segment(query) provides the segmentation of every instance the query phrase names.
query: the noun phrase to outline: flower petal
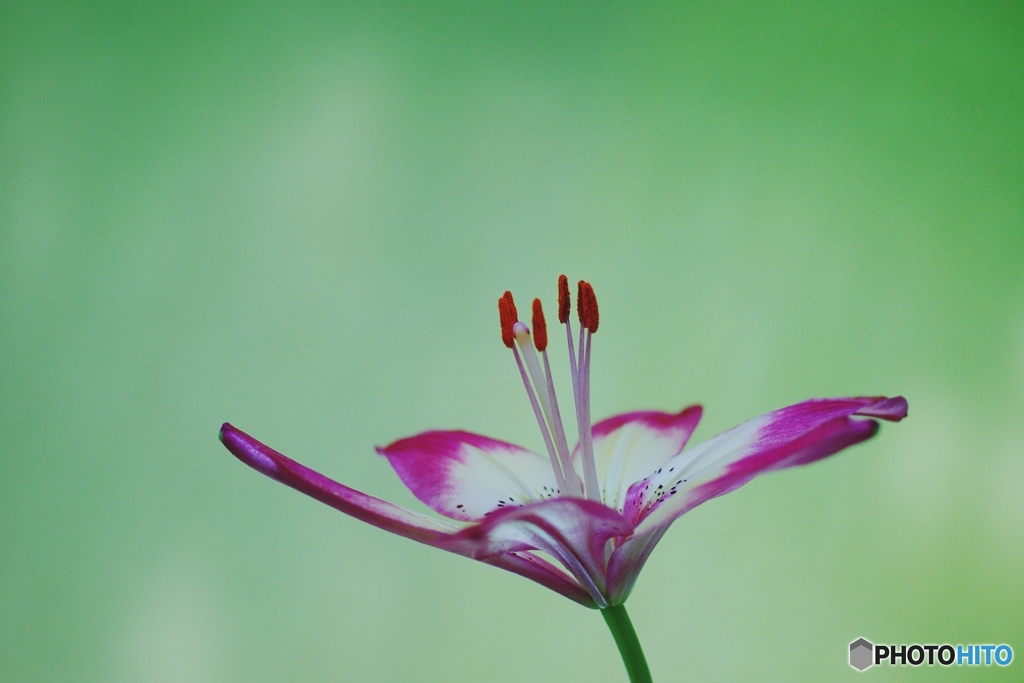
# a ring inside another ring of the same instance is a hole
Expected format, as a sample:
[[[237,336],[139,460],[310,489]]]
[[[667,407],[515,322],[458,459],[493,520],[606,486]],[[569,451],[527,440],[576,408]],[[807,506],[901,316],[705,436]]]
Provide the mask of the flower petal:
[[[852,417],[862,415],[897,421],[906,416],[907,404],[904,398],[865,397],[811,400],[781,409],[742,424],[678,455],[649,477],[636,483],[629,491],[624,515],[638,525],[635,534],[614,551],[609,563],[608,594],[614,604],[627,596],[640,569],[663,532],[673,520],[703,502],[736,489],[763,472],[809,463],[872,437],[877,432],[878,423],[871,419],[859,420]]]
[[[399,440],[376,451],[387,458],[399,477],[418,499],[442,515],[462,521],[478,521],[500,509],[538,501],[558,495],[558,489],[549,459],[515,445],[464,431],[430,431]]]
[[[220,433],[221,442],[238,458],[258,471],[353,517],[388,531],[433,546],[443,538],[459,531],[461,527],[417,513],[357,491],[335,481],[286,457],[225,422]]]
[[[665,524],[654,528],[642,534],[636,534],[614,549],[609,560],[607,574],[606,594],[610,605],[622,604],[630,594],[641,571],[648,557],[667,530],[669,525]]]
[[[613,416],[593,425],[593,447],[598,478],[602,486],[602,501],[608,506],[621,512],[624,508],[628,489],[633,483],[654,471],[681,452],[699,422],[702,412],[701,405],[690,406],[675,414],[653,411],[640,411]],[[578,444],[573,454],[574,463],[579,465],[582,461]]]
[[[354,490],[324,476],[286,457],[225,422],[219,435],[225,446],[243,462],[264,474],[362,521],[404,537],[451,552],[476,559],[526,577],[587,607],[598,606],[590,594],[573,578],[542,559],[517,549],[535,547],[521,543],[517,546],[505,533],[505,526],[494,537],[473,533],[447,522],[428,517]]]
[[[522,507],[508,508],[495,513],[479,524],[464,529],[455,536],[474,544],[474,557],[480,560],[497,553],[513,553],[528,549],[541,550],[558,559],[583,587],[599,607],[606,607],[606,566],[604,549],[608,540],[615,537],[629,537],[634,527],[616,511],[597,502],[574,498],[556,498]]]
[[[906,401],[902,398],[866,398],[814,399],[781,409],[744,423],[678,455],[663,466],[662,470],[633,485],[627,498],[626,514],[638,522],[638,533],[670,520],[710,498],[734,490],[761,472],[812,462],[871,437],[879,426],[872,420],[853,420],[853,415],[870,415],[897,421],[906,415]]]

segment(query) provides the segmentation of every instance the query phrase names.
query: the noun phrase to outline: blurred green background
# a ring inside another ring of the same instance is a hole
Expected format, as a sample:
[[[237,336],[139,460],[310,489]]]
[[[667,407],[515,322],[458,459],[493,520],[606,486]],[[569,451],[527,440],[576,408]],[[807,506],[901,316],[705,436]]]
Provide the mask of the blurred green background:
[[[495,301],[505,289],[552,303],[559,273],[593,282],[603,314],[593,360],[593,414],[705,404],[695,443],[748,418],[812,396],[904,393],[911,417],[866,444],[812,467],[767,476],[680,519],[655,551],[628,604],[656,681],[856,680],[846,662],[848,642],[860,636],[882,643],[1010,643],[1024,659],[1024,20],[1021,3],[675,3],[657,4],[49,3],[2,2],[0,6],[0,673],[2,681],[621,681],[626,675],[600,616],[516,576],[401,539],[352,520],[242,466],[216,440],[223,420],[358,489],[423,511],[372,447],[430,428],[462,428],[542,448],[513,363],[500,341]],[[876,680],[1015,680],[1024,661],[1007,668],[873,669]]]

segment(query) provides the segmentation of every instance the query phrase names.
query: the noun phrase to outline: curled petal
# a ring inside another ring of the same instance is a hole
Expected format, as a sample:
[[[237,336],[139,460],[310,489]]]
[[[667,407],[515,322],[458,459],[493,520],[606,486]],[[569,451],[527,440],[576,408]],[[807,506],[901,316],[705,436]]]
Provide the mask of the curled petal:
[[[852,399],[856,401],[872,401],[856,411],[854,415],[874,417],[891,421],[899,421],[906,417],[908,413],[908,404],[905,398],[901,396],[887,398],[881,397]]]
[[[655,411],[640,411],[613,416],[595,424],[592,431],[595,463],[599,480],[602,484],[602,501],[608,506],[621,512],[624,508],[628,489],[631,484],[655,471],[672,458],[680,453],[695,429],[702,415],[702,407],[694,404],[675,414]],[[581,461],[580,450],[578,445],[572,455],[577,466]]]
[[[710,498],[735,489],[761,472],[812,462],[871,437],[877,430],[877,423],[871,420],[855,420],[851,416],[870,415],[896,421],[906,415],[906,401],[900,397],[892,399],[876,398],[815,399],[781,409],[746,422],[678,455],[649,477],[632,485],[627,498],[626,515],[633,515],[640,533],[672,519]]]
[[[495,537],[478,533],[469,533],[474,527],[467,529],[408,510],[345,486],[288,458],[225,422],[219,435],[225,447],[243,462],[269,477],[287,485],[355,518],[396,534],[444,550],[483,561],[521,575],[588,607],[597,606],[589,592],[581,587],[576,580],[543,560],[520,550],[535,547],[525,543],[516,544],[506,532],[510,528],[502,526]],[[562,533],[569,538],[576,538],[579,533]]]
[[[401,479],[417,498],[440,514],[462,521],[479,521],[489,514],[508,506],[517,506],[557,496],[558,490],[549,459],[515,445],[464,431],[430,431],[399,440],[376,451],[387,458]]]
[[[616,549],[609,563],[609,595],[612,602],[625,599],[637,574],[660,536],[672,521],[703,502],[736,489],[763,472],[809,463],[828,456],[871,437],[878,431],[878,423],[869,419],[854,419],[854,416],[869,416],[896,421],[906,416],[907,404],[904,398],[869,397],[811,400],[781,409],[742,424],[680,454],[662,466],[661,470],[629,487],[624,515],[638,525],[635,534]]]

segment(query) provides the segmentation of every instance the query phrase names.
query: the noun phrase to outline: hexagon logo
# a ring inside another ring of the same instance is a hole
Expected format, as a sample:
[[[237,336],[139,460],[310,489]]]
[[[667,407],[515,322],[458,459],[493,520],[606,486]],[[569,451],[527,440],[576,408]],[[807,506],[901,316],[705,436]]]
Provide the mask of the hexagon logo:
[[[849,662],[850,666],[861,672],[873,665],[873,644],[862,637],[850,643]]]

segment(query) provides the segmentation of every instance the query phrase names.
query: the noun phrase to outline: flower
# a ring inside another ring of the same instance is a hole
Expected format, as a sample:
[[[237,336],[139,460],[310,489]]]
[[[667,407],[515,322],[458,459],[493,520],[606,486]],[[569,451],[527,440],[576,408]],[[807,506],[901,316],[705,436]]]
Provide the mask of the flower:
[[[808,400],[755,418],[691,448],[685,448],[703,412],[698,404],[674,413],[647,411],[625,413],[591,424],[589,390],[592,339],[599,322],[596,298],[590,284],[580,281],[576,305],[580,321],[578,342],[573,344],[567,279],[559,278],[559,321],[565,325],[580,443],[569,450],[547,359],[547,329],[539,299],[533,302],[532,330],[520,321],[510,292],[498,300],[503,342],[512,350],[548,452],[544,456],[503,441],[464,431],[428,431],[377,449],[417,498],[452,522],[420,514],[351,489],[282,455],[225,422],[219,438],[235,456],[258,471],[358,519],[407,538],[494,565],[526,577],[590,608],[620,606],[629,596],[640,570],[673,520],[707,500],[735,490],[761,473],[814,462],[873,436],[880,427],[873,417],[897,422],[908,414],[905,398],[861,397]],[[556,559],[562,569],[537,553]]]

